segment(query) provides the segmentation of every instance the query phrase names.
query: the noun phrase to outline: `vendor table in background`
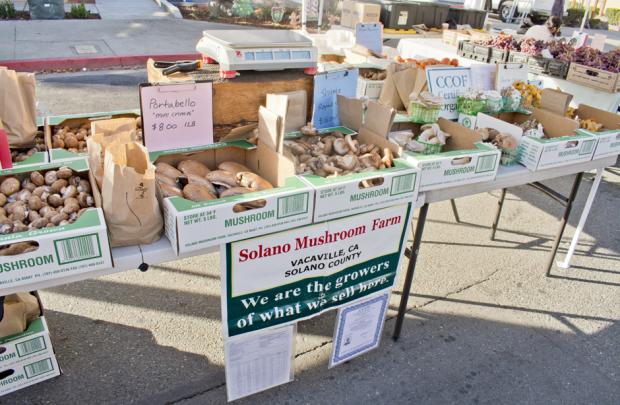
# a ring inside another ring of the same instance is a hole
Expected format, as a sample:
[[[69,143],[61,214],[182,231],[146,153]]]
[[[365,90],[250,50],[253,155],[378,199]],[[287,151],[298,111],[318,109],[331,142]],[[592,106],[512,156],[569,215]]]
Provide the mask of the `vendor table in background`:
[[[578,104],[587,104],[611,112],[617,112],[620,105],[620,93],[612,93],[601,91],[564,80],[543,75],[530,74],[530,80],[541,80],[544,88],[558,88],[573,95],[573,103]],[[401,57],[406,58],[434,58],[440,60],[444,58],[458,58],[460,66],[469,66],[482,63],[477,61],[457,56],[455,46],[443,43],[441,39],[424,39],[409,38],[405,39],[401,39],[397,48]]]

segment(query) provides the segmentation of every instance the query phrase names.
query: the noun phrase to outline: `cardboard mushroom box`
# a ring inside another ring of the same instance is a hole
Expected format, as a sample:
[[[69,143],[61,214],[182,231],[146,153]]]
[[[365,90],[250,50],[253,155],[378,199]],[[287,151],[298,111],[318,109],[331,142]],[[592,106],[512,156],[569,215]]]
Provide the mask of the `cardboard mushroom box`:
[[[155,163],[159,195],[164,212],[165,232],[176,253],[180,254],[219,245],[224,243],[288,229],[312,223],[314,192],[308,185],[295,176],[294,167],[275,150],[271,141],[264,138],[266,134],[264,130],[260,132],[257,146],[245,141],[222,142],[198,148],[151,152],[151,160]]]
[[[592,159],[596,159],[620,154],[620,115],[606,111],[584,104],[580,104],[574,112],[575,116],[579,118],[580,127],[577,131],[577,133],[589,135],[597,139],[597,145]]]
[[[499,119],[518,126],[524,125],[528,122],[541,124],[544,132],[544,137],[540,138],[528,136],[526,130],[520,142],[518,158],[519,163],[533,171],[562,166],[591,160],[596,146],[596,139],[591,135],[583,133],[576,133],[578,126],[577,122],[573,120],[541,108],[534,108],[531,114],[519,113],[499,113]]]
[[[284,155],[295,167],[301,178],[316,190],[314,216],[314,223],[413,201],[417,198],[418,187],[420,178],[418,170],[400,157],[400,148],[386,139],[396,113],[393,109],[372,101],[368,102],[368,110],[364,113],[363,101],[338,96],[338,105],[340,120],[344,127],[357,131],[357,135],[345,134],[338,131],[310,136],[304,135],[299,140],[289,139],[285,141]],[[261,111],[263,118],[274,120],[275,113],[265,109]]]
[[[482,143],[482,139],[480,134],[455,122],[440,118],[437,123],[442,131],[450,134],[440,153],[426,154],[411,152],[404,152],[407,159],[415,166],[421,170],[420,191],[424,191],[465,184],[494,180],[498,170],[501,151],[487,144]],[[417,135],[422,132],[419,124],[414,124],[413,133]]]
[[[0,181],[0,283],[8,288],[29,284],[34,280],[40,282],[113,267],[99,192],[91,176],[85,159],[68,162],[64,165],[54,164],[41,165],[34,168],[20,168],[4,171]]]
[[[106,120],[116,118],[131,118],[135,120],[135,125],[137,128],[141,127],[140,109],[133,110],[79,114],[51,116],[46,118],[45,129],[45,143],[48,148],[51,162],[56,162],[85,157],[87,153],[86,138],[92,135],[92,124],[99,120]]]
[[[6,297],[4,307],[5,311],[2,322],[13,322],[24,323],[26,327],[21,333],[0,337],[0,347],[3,351],[0,360],[0,396],[49,379],[60,375],[60,369],[57,363],[42,305],[38,292],[28,293],[24,292],[10,295]],[[25,311],[29,311],[27,317],[34,317],[34,319],[24,319]]]

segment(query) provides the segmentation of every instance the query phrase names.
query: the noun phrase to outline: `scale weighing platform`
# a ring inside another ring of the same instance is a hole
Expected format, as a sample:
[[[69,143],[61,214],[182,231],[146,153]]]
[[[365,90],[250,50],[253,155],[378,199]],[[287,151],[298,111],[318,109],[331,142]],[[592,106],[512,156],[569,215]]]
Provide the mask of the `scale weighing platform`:
[[[220,63],[220,78],[234,78],[238,70],[257,70],[268,71],[288,69],[303,69],[306,74],[315,74],[317,70],[318,51],[310,39],[296,32],[284,30],[250,29],[246,30],[203,30],[203,36],[196,46],[197,51],[201,53],[205,63]]]

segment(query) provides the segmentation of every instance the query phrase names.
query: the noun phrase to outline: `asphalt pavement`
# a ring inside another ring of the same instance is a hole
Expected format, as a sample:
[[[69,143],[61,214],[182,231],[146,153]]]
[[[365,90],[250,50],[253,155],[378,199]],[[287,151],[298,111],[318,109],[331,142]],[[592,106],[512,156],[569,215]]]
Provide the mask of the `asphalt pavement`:
[[[448,201],[431,205],[401,340],[393,342],[394,315],[402,292],[403,270],[392,297],[380,348],[338,367],[327,369],[335,320],[334,311],[299,324],[295,354],[295,381],[237,402],[241,403],[308,404],[326,403],[339,404],[377,403],[382,404],[617,404],[620,397],[620,221],[617,210],[620,199],[620,168],[607,170],[570,270],[554,268],[550,277],[545,276],[544,267],[562,208],[546,196],[526,186],[509,189],[496,241],[488,238],[499,191],[456,199],[461,221],[457,224]],[[45,290],[41,294],[58,360],[64,374],[60,377],[0,398],[1,404],[221,404],[226,402],[220,299],[219,256],[213,253],[156,266],[144,273],[135,270]],[[38,75],[38,93],[42,108],[51,113],[102,111],[138,106],[137,85],[147,79],[144,70]],[[563,259],[594,174],[586,175],[557,257]],[[566,177],[546,183],[567,194],[573,177]]]

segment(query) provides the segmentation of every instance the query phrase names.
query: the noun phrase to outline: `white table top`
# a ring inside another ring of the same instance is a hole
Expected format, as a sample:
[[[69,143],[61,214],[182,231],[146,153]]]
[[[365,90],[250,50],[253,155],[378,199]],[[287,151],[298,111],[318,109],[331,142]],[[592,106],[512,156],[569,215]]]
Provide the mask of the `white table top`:
[[[614,165],[618,157],[614,156],[588,162],[532,172],[520,165],[508,166],[501,166],[495,180],[441,189],[420,193],[416,202],[417,208],[426,202],[432,203],[451,199],[534,182],[541,181]],[[137,269],[143,262],[152,265],[156,265],[188,257],[214,253],[219,251],[219,246],[209,248],[182,255],[176,256],[168,239],[164,236],[157,242],[148,245],[132,246],[112,249],[114,268],[73,275],[17,287],[0,288],[0,296],[27,290],[35,290],[52,287],[77,281],[130,270]]]

